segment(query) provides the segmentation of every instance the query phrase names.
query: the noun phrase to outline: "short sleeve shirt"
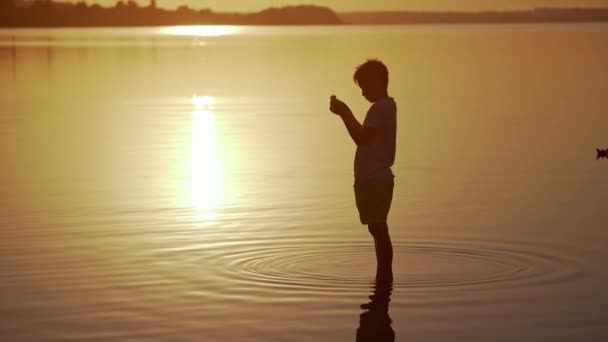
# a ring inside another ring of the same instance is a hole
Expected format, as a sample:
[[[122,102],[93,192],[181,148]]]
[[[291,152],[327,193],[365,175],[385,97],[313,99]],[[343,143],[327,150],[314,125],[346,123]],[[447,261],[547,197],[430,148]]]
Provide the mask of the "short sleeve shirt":
[[[397,108],[394,99],[390,97],[386,97],[375,102],[369,109],[363,122],[363,126],[373,128],[376,132],[368,143],[362,146],[357,147],[354,164],[354,168],[355,184],[367,183],[377,181],[389,181],[393,179],[394,175],[391,168],[395,161],[396,143]]]

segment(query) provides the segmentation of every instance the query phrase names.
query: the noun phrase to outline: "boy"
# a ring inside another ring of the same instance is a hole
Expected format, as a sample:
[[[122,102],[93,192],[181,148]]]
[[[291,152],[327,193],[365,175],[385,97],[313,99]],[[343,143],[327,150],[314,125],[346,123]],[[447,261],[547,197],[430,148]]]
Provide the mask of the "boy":
[[[368,226],[368,230],[374,239],[377,264],[377,275],[383,278],[388,278],[392,280],[392,267],[393,251],[387,223],[387,219],[392,199],[394,183],[394,175],[390,167],[394,164],[396,145],[396,103],[388,94],[388,70],[382,62],[376,59],[370,59],[358,66],[353,77],[356,84],[361,88],[363,96],[372,104],[367,113],[363,124],[359,123],[348,106],[333,95],[330,100],[330,111],[340,116],[354,142],[357,146],[354,164],[354,188],[356,204],[358,209],[361,223]]]

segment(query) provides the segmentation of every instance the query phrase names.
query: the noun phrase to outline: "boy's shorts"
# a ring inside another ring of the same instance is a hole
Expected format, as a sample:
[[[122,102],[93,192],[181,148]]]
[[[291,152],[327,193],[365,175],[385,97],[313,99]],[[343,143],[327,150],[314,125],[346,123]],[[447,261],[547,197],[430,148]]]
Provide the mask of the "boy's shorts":
[[[356,204],[358,209],[361,223],[365,225],[386,222],[390,208],[392,200],[394,184],[394,180],[387,180],[361,184],[355,184],[354,188]]]

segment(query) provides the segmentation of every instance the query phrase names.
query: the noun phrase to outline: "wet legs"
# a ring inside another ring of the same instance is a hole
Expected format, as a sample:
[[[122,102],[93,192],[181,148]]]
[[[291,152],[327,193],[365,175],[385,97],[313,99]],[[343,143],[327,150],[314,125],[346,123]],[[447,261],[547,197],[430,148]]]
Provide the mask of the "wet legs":
[[[368,224],[368,230],[373,237],[375,246],[378,271],[378,274],[389,275],[392,277],[392,268],[393,250],[387,223],[383,221],[383,223]]]

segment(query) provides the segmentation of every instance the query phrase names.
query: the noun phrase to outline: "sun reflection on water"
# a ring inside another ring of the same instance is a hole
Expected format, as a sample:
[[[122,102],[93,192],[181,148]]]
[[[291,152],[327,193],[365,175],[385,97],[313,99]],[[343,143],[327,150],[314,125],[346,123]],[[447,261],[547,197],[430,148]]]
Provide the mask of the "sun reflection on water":
[[[194,106],[194,110],[192,114],[192,132],[191,155],[191,182],[192,206],[197,212],[198,216],[210,219],[214,218],[214,210],[218,204],[220,192],[220,176],[217,150],[216,129],[214,113],[215,98],[208,96],[200,96],[194,95],[191,100]]]
[[[163,28],[162,32],[167,35],[181,36],[204,37],[213,37],[231,35],[237,34],[240,30],[238,26],[222,25],[200,25],[198,26],[175,26]]]

